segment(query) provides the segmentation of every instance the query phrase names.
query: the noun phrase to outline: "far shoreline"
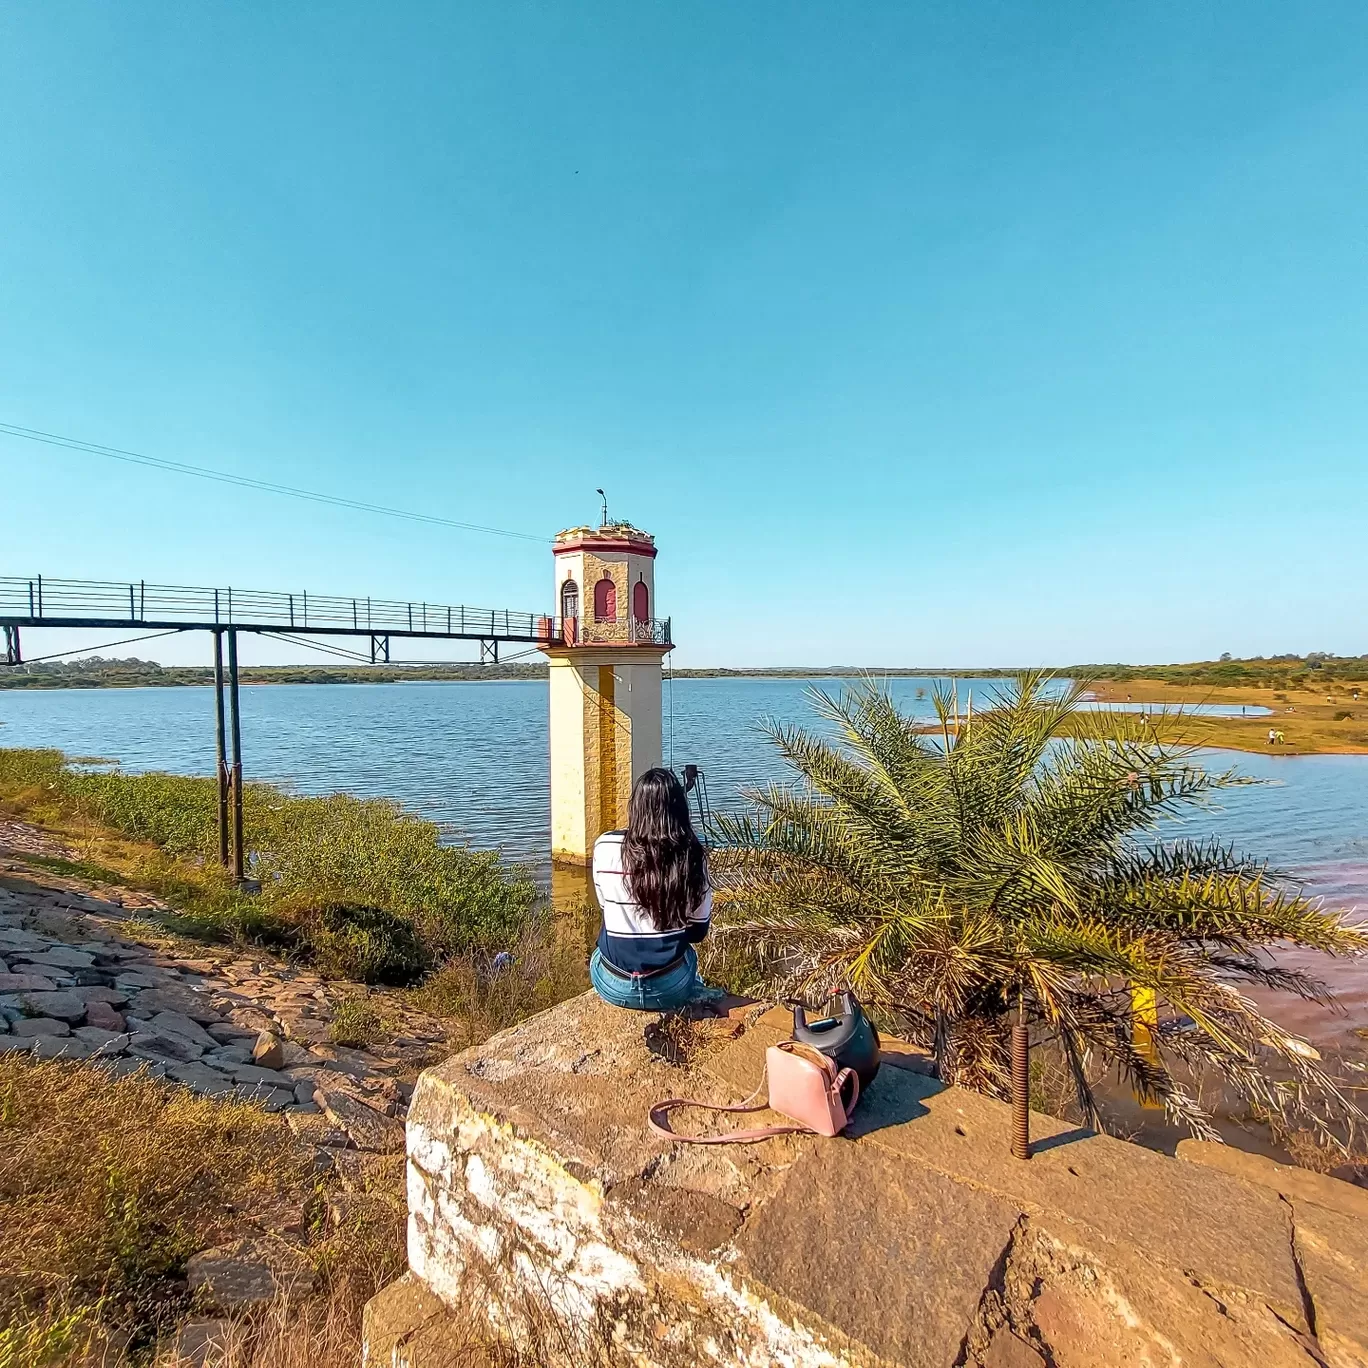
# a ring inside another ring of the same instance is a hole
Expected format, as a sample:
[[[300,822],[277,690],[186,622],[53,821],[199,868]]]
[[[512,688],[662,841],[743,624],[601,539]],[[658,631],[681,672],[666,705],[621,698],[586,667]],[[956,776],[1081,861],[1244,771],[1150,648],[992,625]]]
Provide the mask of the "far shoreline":
[[[1288,662],[1282,678],[1271,677],[1279,662],[1263,661],[1155,668],[1155,677],[1134,666],[1114,673],[1083,667],[1053,671],[1054,678],[1084,678],[1089,701],[1162,709],[1161,734],[1210,748],[1280,755],[1368,755],[1368,682],[1336,678],[1333,669],[1317,674]],[[240,680],[242,687],[286,687],[292,685],[348,685],[542,682],[548,675],[542,664],[492,666],[435,664],[423,666],[359,666],[355,667],[259,666],[243,669]],[[36,690],[212,687],[212,671],[206,667],[156,667],[145,661],[132,666],[17,674],[0,669],[0,693]],[[1012,679],[1019,671],[1000,667],[971,669],[830,667],[696,668],[667,671],[666,679],[833,680],[867,677],[894,679]],[[1193,704],[1245,705],[1269,711],[1258,716],[1211,717],[1181,712]],[[1210,678],[1227,672],[1232,665],[1271,676],[1255,682],[1227,682]],[[1270,728],[1284,738],[1270,745]],[[1208,678],[1180,678],[1205,672]]]

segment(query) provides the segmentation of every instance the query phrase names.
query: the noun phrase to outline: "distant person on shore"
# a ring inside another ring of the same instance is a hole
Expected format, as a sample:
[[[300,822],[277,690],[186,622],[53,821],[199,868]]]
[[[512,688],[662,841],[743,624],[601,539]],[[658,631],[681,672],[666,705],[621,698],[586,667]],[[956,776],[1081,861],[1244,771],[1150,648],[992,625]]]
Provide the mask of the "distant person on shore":
[[[1278,734],[1276,729],[1270,728],[1268,732],[1268,743],[1270,746],[1276,744]]]
[[[693,1000],[709,1000],[726,995],[700,983],[694,944],[701,942],[709,930],[713,899],[704,847],[692,827],[685,789],[671,769],[653,768],[639,778],[631,793],[627,830],[603,833],[594,844],[593,883],[602,914],[602,927],[589,963],[591,981],[600,998],[613,1006],[648,1011],[669,1011]]]

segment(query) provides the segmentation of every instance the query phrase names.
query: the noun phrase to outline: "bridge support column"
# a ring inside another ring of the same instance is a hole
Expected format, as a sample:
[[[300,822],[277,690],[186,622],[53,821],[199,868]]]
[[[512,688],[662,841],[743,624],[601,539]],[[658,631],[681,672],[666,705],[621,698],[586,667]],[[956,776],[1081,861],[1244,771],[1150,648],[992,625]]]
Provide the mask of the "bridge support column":
[[[218,847],[219,863],[226,868],[229,864],[229,813],[230,775],[227,762],[226,739],[222,632],[217,630],[213,632],[214,644],[214,677],[215,699]]]
[[[232,874],[235,881],[241,885],[245,877],[245,846],[243,824],[243,776],[242,765],[237,630],[229,629],[228,634],[229,693],[232,761],[231,770],[232,810],[233,817]]]
[[[563,648],[549,650],[551,819],[553,860],[576,864],[588,864],[598,834],[625,826],[631,785],[645,770],[662,764],[662,650],[635,645],[617,650],[603,647]]]

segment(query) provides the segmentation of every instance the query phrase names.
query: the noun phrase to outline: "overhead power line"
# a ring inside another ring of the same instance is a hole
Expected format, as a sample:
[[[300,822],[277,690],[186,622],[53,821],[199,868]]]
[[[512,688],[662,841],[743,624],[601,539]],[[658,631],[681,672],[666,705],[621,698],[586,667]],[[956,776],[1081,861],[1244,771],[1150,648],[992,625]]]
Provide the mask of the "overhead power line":
[[[103,445],[0,421],[0,434],[20,439],[59,447],[151,468],[323,504],[438,526],[540,543],[549,543],[552,538],[375,504],[371,502],[294,487]]]

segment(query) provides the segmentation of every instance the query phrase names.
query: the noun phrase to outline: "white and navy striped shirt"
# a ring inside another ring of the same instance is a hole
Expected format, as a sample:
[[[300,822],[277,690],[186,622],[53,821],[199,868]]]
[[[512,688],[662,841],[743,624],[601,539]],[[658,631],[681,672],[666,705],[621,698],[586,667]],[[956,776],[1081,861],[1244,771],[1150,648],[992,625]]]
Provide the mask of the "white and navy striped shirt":
[[[601,955],[611,965],[625,973],[650,973],[666,967],[679,958],[688,944],[701,941],[707,933],[712,911],[712,894],[710,886],[698,907],[691,910],[686,925],[680,929],[661,931],[655,927],[648,912],[633,899],[625,876],[623,852],[624,831],[613,831],[602,834],[595,843],[593,854],[593,882],[603,918],[598,944]]]

